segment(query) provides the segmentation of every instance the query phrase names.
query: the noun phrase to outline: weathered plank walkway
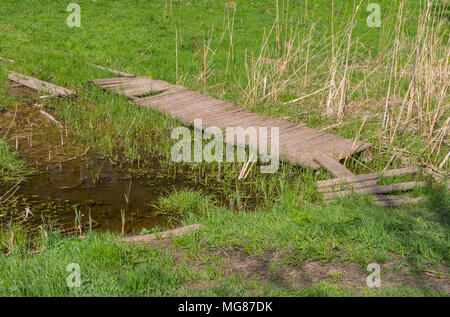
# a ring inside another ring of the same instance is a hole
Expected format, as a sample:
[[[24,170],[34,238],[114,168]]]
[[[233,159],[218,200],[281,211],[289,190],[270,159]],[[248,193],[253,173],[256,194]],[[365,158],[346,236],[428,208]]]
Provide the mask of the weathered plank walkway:
[[[328,155],[338,160],[369,148],[371,144],[338,136],[310,128],[303,124],[297,124],[286,121],[266,117],[236,106],[231,103],[198,93],[181,86],[172,85],[164,81],[151,79],[146,77],[121,77],[93,80],[92,82],[99,86],[125,95],[141,106],[153,108],[178,119],[185,124],[193,125],[194,119],[202,119],[203,129],[213,126],[223,129],[227,127],[255,127],[258,131],[258,127],[279,127],[280,158],[292,163],[319,169],[320,165],[314,158],[315,153]],[[270,144],[270,132],[266,144]],[[151,93],[156,95],[144,97]],[[251,146],[246,139],[246,145]]]

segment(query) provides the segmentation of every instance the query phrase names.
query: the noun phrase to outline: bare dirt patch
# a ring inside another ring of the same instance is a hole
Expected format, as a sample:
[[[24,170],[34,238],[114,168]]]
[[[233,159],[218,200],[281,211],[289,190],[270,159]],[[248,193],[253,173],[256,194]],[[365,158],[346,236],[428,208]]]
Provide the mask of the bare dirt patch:
[[[190,250],[177,247],[169,240],[159,240],[152,244],[158,248],[172,255],[178,263],[183,263],[197,271],[205,269],[206,265],[215,264],[225,276],[237,275],[249,280],[256,280],[265,285],[276,286],[287,290],[302,289],[308,288],[316,284],[326,281],[335,285],[352,289],[359,293],[368,288],[366,279],[369,273],[360,265],[356,263],[328,263],[323,265],[315,261],[307,261],[296,267],[282,263],[286,250],[267,251],[259,256],[251,256],[239,250],[226,249],[207,251],[200,256],[191,256]],[[430,275],[412,272],[406,268],[396,269],[395,263],[387,263],[381,266],[381,288],[404,286],[431,290],[436,292],[448,294],[450,290],[450,281],[444,277],[440,278],[436,275]],[[201,289],[203,283],[193,283],[193,288]],[[448,269],[440,267],[437,271],[446,273]],[[215,284],[209,280],[208,285]]]

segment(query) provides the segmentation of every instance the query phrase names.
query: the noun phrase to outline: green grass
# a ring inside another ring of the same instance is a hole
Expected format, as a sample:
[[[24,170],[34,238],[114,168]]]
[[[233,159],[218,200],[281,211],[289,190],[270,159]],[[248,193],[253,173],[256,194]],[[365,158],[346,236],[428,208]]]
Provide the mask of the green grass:
[[[44,254],[35,256],[14,255],[9,258],[2,256],[0,260],[0,270],[2,274],[2,279],[0,283],[0,295],[5,296],[159,296],[171,294],[188,275],[184,271],[176,272],[172,269],[174,265],[173,260],[169,257],[159,255],[157,251],[146,248],[118,245],[113,242],[114,237],[106,235],[101,236],[89,235],[84,239],[72,238],[67,240],[52,236],[43,241]],[[76,263],[81,267],[82,288],[69,288],[65,282],[69,273],[65,270],[70,263]],[[10,272],[8,277],[6,272]]]

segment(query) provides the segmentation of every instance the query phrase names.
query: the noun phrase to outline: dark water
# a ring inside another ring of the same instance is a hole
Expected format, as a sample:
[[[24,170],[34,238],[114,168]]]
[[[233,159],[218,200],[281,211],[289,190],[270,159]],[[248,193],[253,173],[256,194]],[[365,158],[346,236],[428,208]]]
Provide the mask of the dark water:
[[[36,171],[19,183],[17,191],[12,198],[1,206],[0,213],[4,215],[0,220],[5,223],[11,219],[20,219],[28,207],[34,215],[25,221],[33,226],[37,226],[47,221],[55,226],[68,230],[75,227],[75,209],[82,215],[82,223],[87,223],[91,217],[95,230],[121,232],[123,227],[126,234],[138,233],[143,229],[165,224],[165,219],[154,216],[154,204],[160,196],[176,188],[180,189],[189,185],[186,179],[168,177],[160,168],[157,162],[149,162],[145,177],[137,177],[130,168],[130,164],[113,162],[108,158],[92,152],[89,148],[84,150],[72,138],[69,126],[49,111],[37,105],[43,101],[34,92],[22,87],[11,87],[11,93],[18,97],[17,108],[11,107],[0,115],[0,136],[8,132],[5,138],[11,146],[16,148],[21,158],[27,162],[27,167]],[[15,182],[0,185],[0,196],[10,189]],[[40,110],[50,113],[64,128],[47,118]]]

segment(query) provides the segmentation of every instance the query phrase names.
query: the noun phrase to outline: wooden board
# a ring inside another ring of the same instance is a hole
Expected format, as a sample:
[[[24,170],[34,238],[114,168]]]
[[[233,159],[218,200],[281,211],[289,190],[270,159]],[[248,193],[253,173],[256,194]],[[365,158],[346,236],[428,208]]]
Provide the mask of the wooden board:
[[[338,185],[342,183],[355,183],[373,180],[382,177],[388,177],[404,175],[413,174],[417,174],[419,171],[419,169],[415,167],[405,167],[407,168],[402,168],[373,173],[368,174],[356,175],[348,177],[339,178],[328,180],[321,181],[317,182],[317,188],[323,188]]]
[[[201,225],[197,224],[187,226],[183,227],[154,234],[141,235],[123,238],[119,240],[123,242],[140,243],[148,243],[152,242],[156,240],[165,239],[175,236],[177,236],[196,231],[201,229]]]
[[[427,186],[427,182],[404,182],[406,183],[401,183],[389,185],[381,186],[373,186],[369,187],[369,186],[357,189],[351,190],[346,190],[337,192],[333,192],[325,193],[323,197],[325,201],[326,200],[332,200],[337,198],[346,196],[352,194],[353,192],[363,194],[384,194],[389,193],[395,191],[403,191],[410,190],[416,187],[423,187]]]
[[[25,86],[32,89],[44,92],[50,94],[54,96],[61,97],[68,96],[74,94],[74,92],[70,90],[41,80],[28,76],[22,74],[9,71],[8,76],[9,79]]]
[[[351,183],[343,183],[322,188],[317,188],[318,192],[323,193],[335,192],[346,191],[350,191],[354,189],[357,189],[376,186],[378,179],[373,179],[375,180],[368,180],[363,182]]]

